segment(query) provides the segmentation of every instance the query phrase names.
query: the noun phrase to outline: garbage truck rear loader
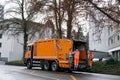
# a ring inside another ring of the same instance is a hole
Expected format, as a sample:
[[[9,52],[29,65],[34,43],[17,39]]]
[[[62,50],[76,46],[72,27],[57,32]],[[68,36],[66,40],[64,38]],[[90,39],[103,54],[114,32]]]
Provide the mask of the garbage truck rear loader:
[[[40,40],[36,41],[33,43],[28,45],[27,48],[24,59],[24,64],[26,65],[28,69],[31,69],[33,67],[41,67],[42,70],[48,70],[57,71],[59,69],[68,69],[72,71],[73,69],[74,71],[74,56],[73,51],[76,49],[78,49],[80,53],[79,57],[79,61],[78,68],[75,70],[78,70],[87,69],[91,67],[90,65],[89,67],[88,60],[90,59],[87,59],[88,55],[87,57],[86,47],[85,49],[86,45],[85,42],[69,40],[70,39],[51,39],[47,40]]]

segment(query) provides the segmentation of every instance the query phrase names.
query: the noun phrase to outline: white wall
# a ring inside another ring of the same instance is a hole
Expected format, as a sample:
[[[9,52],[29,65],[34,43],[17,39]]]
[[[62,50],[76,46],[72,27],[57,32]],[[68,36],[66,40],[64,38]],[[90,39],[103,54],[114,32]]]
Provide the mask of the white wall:
[[[10,31],[7,33],[7,31],[4,33],[2,33],[2,30],[0,30],[0,33],[4,34],[2,36],[2,38],[0,40],[1,44],[2,42],[2,47],[0,48],[1,56],[2,57],[8,58],[8,61],[17,60],[21,60],[23,56],[23,34],[16,36],[14,36],[10,35],[12,36],[8,35],[13,33]],[[36,34],[33,39],[29,40],[28,43],[31,43],[35,41],[35,40],[44,39],[51,38],[52,34],[52,29],[48,27],[44,30],[44,31],[42,35],[42,36],[37,33]],[[11,23],[8,21],[5,22],[7,23],[2,23],[1,21],[0,25],[5,25]],[[9,29],[11,27],[17,26],[13,24],[14,25],[9,25]]]
[[[22,56],[23,52],[23,46],[19,43],[18,43],[16,38],[13,36],[9,36],[5,34],[2,36],[2,39],[0,39],[1,44],[2,42],[2,47],[0,48],[1,52],[1,57],[5,57],[8,58],[8,61],[17,60],[21,60],[23,55]],[[22,36],[18,36],[20,37]],[[22,39],[23,38],[21,38],[21,39]]]
[[[96,30],[94,26],[95,25],[91,26],[90,25],[89,34],[89,49],[92,50],[100,51],[107,52],[108,50],[108,29],[106,28],[105,27],[102,31],[102,33],[96,32],[98,33],[93,34]],[[96,37],[100,35],[101,35],[100,39],[99,41],[99,37]]]
[[[8,58],[10,52],[12,52],[11,47],[12,42],[11,44],[12,39],[8,39],[6,35],[3,35],[1,41],[2,45],[1,50],[1,57],[7,57]]]
[[[23,45],[21,44],[20,43],[23,43],[23,37],[21,36],[18,37],[19,38],[17,41],[16,37],[13,37],[13,44],[11,46],[14,46],[12,47],[13,51],[12,54],[9,54],[9,60],[11,61],[11,60],[21,60],[23,56]],[[19,40],[19,42],[18,41]],[[21,42],[19,43],[19,42]]]

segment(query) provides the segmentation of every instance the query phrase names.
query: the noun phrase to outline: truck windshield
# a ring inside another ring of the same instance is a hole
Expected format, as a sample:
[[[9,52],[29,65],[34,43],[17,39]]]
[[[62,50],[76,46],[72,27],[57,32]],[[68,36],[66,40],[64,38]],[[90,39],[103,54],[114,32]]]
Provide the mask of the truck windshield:
[[[27,46],[27,51],[30,51],[31,50],[31,46]]]

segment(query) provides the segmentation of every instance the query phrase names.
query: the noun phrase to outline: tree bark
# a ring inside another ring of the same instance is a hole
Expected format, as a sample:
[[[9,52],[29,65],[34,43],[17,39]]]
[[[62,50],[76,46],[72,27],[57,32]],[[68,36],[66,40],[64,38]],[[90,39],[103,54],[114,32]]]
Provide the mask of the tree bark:
[[[22,19],[22,23],[23,31],[23,42],[24,40],[23,44],[24,42],[23,47],[23,60],[25,56],[25,52],[26,50],[28,37],[27,32],[27,23],[24,16],[24,0],[22,0],[21,6],[22,16],[21,14]]]
[[[55,19],[55,24],[57,31],[58,38],[62,38],[62,34],[61,25],[60,12],[60,3],[59,5],[59,9],[58,11],[57,4],[56,0],[54,0],[54,9],[55,7],[54,11]]]
[[[71,36],[72,24],[71,25],[72,21],[72,15],[68,15],[67,28],[67,38],[69,39],[73,38]]]
[[[72,30],[73,25],[72,27],[73,14],[75,10],[75,7],[74,0],[70,0],[68,3],[68,8],[67,12],[68,16],[67,27],[67,38],[70,39],[72,38],[71,34]]]

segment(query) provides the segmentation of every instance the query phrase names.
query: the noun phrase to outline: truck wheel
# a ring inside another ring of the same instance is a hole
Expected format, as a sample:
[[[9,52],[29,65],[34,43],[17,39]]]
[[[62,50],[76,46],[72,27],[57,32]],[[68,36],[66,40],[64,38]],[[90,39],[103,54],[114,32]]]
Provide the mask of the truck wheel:
[[[47,61],[45,61],[44,64],[44,70],[49,70],[50,68],[50,63]]]
[[[57,71],[58,70],[58,66],[57,62],[53,62],[51,66],[52,71]]]
[[[44,61],[42,59],[40,62],[40,67],[43,71],[44,69]]]
[[[68,69],[68,73],[72,73],[72,70],[70,69]]]
[[[32,64],[31,60],[28,60],[27,63],[27,69],[32,69]]]

